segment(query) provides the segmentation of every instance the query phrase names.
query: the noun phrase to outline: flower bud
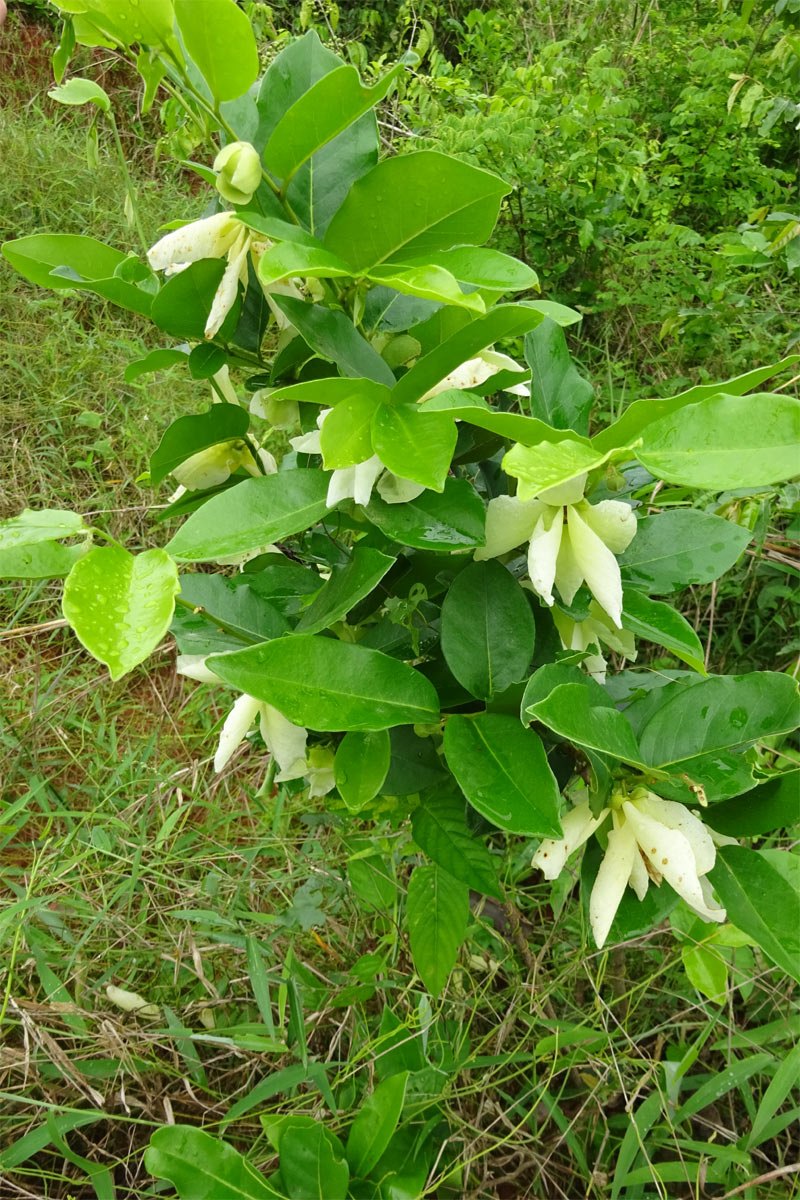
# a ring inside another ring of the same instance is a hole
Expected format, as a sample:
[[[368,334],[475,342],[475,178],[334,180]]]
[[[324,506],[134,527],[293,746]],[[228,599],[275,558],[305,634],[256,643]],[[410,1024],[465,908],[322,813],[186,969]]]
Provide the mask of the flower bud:
[[[217,156],[214,162],[214,170],[218,172],[216,183],[217,190],[223,198],[230,203],[240,205],[247,204],[261,182],[261,163],[259,154],[251,144],[246,142],[233,142],[225,146]]]

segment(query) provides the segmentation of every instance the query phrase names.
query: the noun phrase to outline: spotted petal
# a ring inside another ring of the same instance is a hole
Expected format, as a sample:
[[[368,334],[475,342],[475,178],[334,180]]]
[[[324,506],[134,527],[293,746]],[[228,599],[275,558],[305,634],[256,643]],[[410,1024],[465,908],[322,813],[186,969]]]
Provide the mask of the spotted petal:
[[[148,252],[148,260],[153,270],[165,270],[173,264],[187,264],[206,258],[219,258],[226,254],[244,227],[233,215],[227,212],[223,212],[185,225],[166,234]]]
[[[693,853],[698,876],[704,875],[714,867],[716,852],[714,843],[709,831],[701,820],[683,804],[663,799],[651,793],[637,804],[639,810],[668,827],[682,833],[689,843]]]
[[[669,828],[657,820],[636,808],[629,800],[623,804],[623,811],[635,834],[640,847],[651,864],[700,917],[709,921],[722,921],[726,918],[724,910],[711,907],[702,889],[691,845],[683,833]]]

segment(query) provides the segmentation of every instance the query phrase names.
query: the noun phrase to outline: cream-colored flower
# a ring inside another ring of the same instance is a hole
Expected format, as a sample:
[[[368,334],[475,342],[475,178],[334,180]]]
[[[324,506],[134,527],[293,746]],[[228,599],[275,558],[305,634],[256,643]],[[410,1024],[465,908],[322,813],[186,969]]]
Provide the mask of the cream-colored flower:
[[[541,869],[547,879],[555,879],[561,872],[569,855],[586,841],[611,813],[612,825],[608,833],[608,848],[601,864],[591,893],[589,911],[593,935],[598,948],[604,944],[626,887],[631,886],[640,901],[644,898],[651,880],[658,887],[665,879],[703,921],[725,921],[725,911],[715,901],[706,876],[715,864],[716,844],[735,844],[735,840],[715,833],[684,805],[663,799],[643,787],[637,787],[629,794],[622,789],[612,794],[610,805],[594,818],[588,800],[575,808],[562,819],[563,838],[543,840],[532,860],[532,865]]]
[[[629,660],[634,661],[637,655],[634,635],[628,630],[617,628],[595,600],[591,603],[589,617],[577,623],[555,607],[552,611],[553,619],[564,648],[584,652],[593,644],[598,646],[598,653],[589,655],[582,664],[586,671],[601,684],[605,683],[607,662],[599,648],[602,643]]]
[[[387,503],[402,503],[419,495],[425,490],[424,486],[397,476],[387,470],[377,454],[360,463],[349,467],[333,469],[329,485],[326,503],[330,509],[344,499],[351,498],[359,505],[366,506],[370,500],[372,491],[380,477],[377,485],[379,493]],[[291,439],[290,443],[296,452],[322,454],[320,429],[332,409],[323,409],[317,418],[318,429]]]
[[[231,439],[211,446],[191,456],[178,466],[172,469],[172,475],[179,485],[187,490],[197,490],[213,487],[225,482],[234,471],[242,466],[253,475],[260,474],[247,444],[243,439]]]
[[[221,196],[230,203],[240,205],[248,204],[261,182],[262,172],[260,156],[254,147],[248,142],[234,141],[223,147],[215,159],[213,169],[218,172],[216,187]]]
[[[484,350],[481,354],[462,363],[426,393],[420,400],[427,400],[445,391],[453,389],[468,390],[479,386],[501,371],[514,371],[526,376],[529,372],[508,356],[491,350]],[[530,396],[530,390],[527,384],[521,382],[502,389],[517,395]]]
[[[626,549],[636,532],[636,517],[630,506],[624,502],[608,500],[592,505],[582,499],[586,476],[582,476],[566,484],[542,492],[536,499],[522,502],[513,497],[497,497],[489,502],[486,521],[486,544],[475,552],[475,558],[481,560],[505,554],[528,539],[528,573],[534,589],[550,607],[554,604],[553,587],[557,587],[563,601],[569,606],[584,580],[601,607],[617,627],[621,629],[622,587],[620,571],[615,555]]]

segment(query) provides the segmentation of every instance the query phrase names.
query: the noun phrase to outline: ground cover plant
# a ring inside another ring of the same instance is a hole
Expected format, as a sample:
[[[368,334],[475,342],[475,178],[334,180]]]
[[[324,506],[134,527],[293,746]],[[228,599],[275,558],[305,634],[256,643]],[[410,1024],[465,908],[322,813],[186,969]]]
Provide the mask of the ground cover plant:
[[[99,695],[82,728],[113,764],[79,787],[34,760],[12,779],[3,823],[12,899],[3,916],[11,951],[3,1002],[13,1068],[24,1070],[1,1163],[16,1193],[217,1196],[622,1195],[785,1194],[793,1179],[790,1094],[798,1062],[786,1009],[797,972],[796,861],[779,844],[796,811],[797,685],[790,671],[709,672],[710,648],[667,596],[714,583],[743,556],[754,530],[714,510],[773,494],[797,470],[798,404],[784,384],[796,356],[630,406],[609,422],[596,418],[592,388],[571,363],[565,335],[580,313],[539,295],[531,266],[486,245],[510,189],[498,175],[428,149],[380,157],[374,108],[418,61],[413,51],[367,84],[311,32],[285,43],[264,74],[250,20],[228,0],[109,7],[97,0],[64,22],[53,101],[96,108],[96,125],[119,148],[121,114],[95,79],[64,73],[77,41],[131,52],[151,101],[161,84],[175,103],[164,119],[189,142],[206,209],[171,193],[161,233],[150,236],[128,166],[119,177],[136,249],[119,251],[86,233],[38,232],[5,243],[8,264],[33,284],[98,297],[156,324],[152,344],[125,366],[126,383],[187,372],[209,407],[176,417],[150,453],[145,485],[160,489],[152,523],[107,522],[91,505],[34,505],[0,525],[0,570],[30,597],[63,578],[63,619],[114,680],[141,679],[171,727],[171,769],[145,797],[136,786],[154,743],[122,756]],[[202,683],[184,704],[224,712],[211,774],[192,765],[170,691],[140,669],[169,633],[179,647],[178,671]],[[85,670],[47,659],[40,666],[50,695]],[[646,1001],[654,980],[665,979],[666,1013]],[[72,727],[61,741],[77,761]]]

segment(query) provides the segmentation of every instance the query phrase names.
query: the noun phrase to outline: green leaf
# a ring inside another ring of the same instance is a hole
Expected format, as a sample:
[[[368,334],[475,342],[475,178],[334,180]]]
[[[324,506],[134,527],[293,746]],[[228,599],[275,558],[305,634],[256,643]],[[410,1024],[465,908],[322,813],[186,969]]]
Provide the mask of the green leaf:
[[[327,478],[320,470],[298,468],[265,477],[250,479],[207,501],[200,510],[192,514],[167,545],[168,552],[179,561],[212,561],[218,558],[252,551],[286,538],[315,524],[326,513]]]
[[[71,106],[78,106],[88,103],[93,103],[106,113],[111,112],[111,100],[102,87],[90,80],[78,77],[72,77],[65,84],[55,87],[48,92],[48,96],[59,103]]]
[[[646,427],[641,448],[636,453],[639,460],[653,475],[669,482],[718,491],[743,487],[755,487],[792,478],[797,472],[800,459],[800,402],[792,397],[766,394],[730,396],[722,394],[689,406]]]
[[[753,765],[742,753],[731,751],[717,751],[685,760],[676,767],[676,774],[666,779],[660,779],[658,785],[659,794],[682,803],[696,803],[697,795],[689,788],[689,783],[702,787],[708,801],[715,804],[714,813],[718,808],[716,802],[750,791],[757,784],[753,774]]]
[[[670,605],[650,598],[641,592],[626,587],[624,593],[622,625],[639,637],[669,649],[677,658],[691,666],[694,670],[705,674],[703,649],[695,631],[685,618]]]
[[[617,710],[613,701],[603,688],[577,667],[548,663],[537,671],[527,685],[522,702],[522,711],[529,719],[540,721],[562,737],[635,765],[643,765],[644,760],[630,724],[625,715]]]
[[[378,912],[392,912],[397,899],[397,888],[388,859],[383,855],[371,854],[364,856],[352,856],[347,863],[347,872],[350,883],[357,896],[366,904]]]
[[[87,17],[94,27],[127,47],[136,42],[156,47],[171,41],[173,37],[173,6],[171,0],[92,0],[70,1],[59,5],[62,10],[80,13],[81,22]],[[90,41],[83,44],[107,44]]]
[[[588,436],[589,416],[594,396],[592,385],[579,374],[571,360],[562,327],[550,319],[546,319],[536,328],[527,334],[525,340],[525,357],[532,370],[530,414],[559,429],[571,429],[583,436]]]
[[[351,276],[352,272],[348,264],[325,249],[321,244],[311,245],[298,241],[283,241],[272,247],[261,257],[258,267],[258,276],[264,287],[270,287],[276,283],[291,277],[298,276],[309,278],[334,278]]]
[[[277,177],[285,181],[291,178],[302,164],[324,145],[333,139],[386,96],[410,60],[406,56],[372,87],[364,87],[354,66],[342,65],[325,74],[297,99],[279,120],[268,141],[264,153],[265,164]]]
[[[257,643],[281,636],[289,630],[289,623],[279,611],[250,586],[247,575],[227,576],[200,573],[180,575],[181,599],[211,617],[209,624],[213,630],[215,620],[226,630],[251,643]]]
[[[369,379],[361,378],[344,378],[336,376],[323,377],[277,388],[271,394],[270,398],[276,400],[292,400],[302,403],[313,403],[334,408],[350,399],[363,396],[371,399],[374,405],[389,401],[390,393],[388,388]]]
[[[525,290],[538,287],[538,277],[531,268],[519,260],[494,249],[468,245],[461,245],[448,250],[438,250],[418,259],[406,260],[409,265],[442,267],[460,282],[484,290],[501,292]]]
[[[399,381],[394,390],[395,403],[416,402],[464,362],[477,355],[498,340],[525,333],[540,323],[543,318],[531,305],[522,303],[500,305],[466,325],[422,357]],[[403,162],[413,155],[385,161],[389,162]]]
[[[471,563],[456,577],[445,598],[441,614],[441,645],[446,662],[456,679],[474,696],[488,700],[527,676],[534,650],[534,621],[529,602],[519,583],[503,565],[490,560]]]
[[[384,794],[392,796],[405,796],[420,792],[446,778],[446,771],[436,751],[433,740],[428,736],[418,736],[411,726],[391,729],[390,734],[391,754],[389,770],[382,788]]]
[[[681,958],[689,981],[696,990],[715,1003],[723,1003],[727,994],[727,981],[728,973],[727,964],[723,957],[711,947],[702,945],[684,946],[681,950]]]
[[[769,958],[796,980],[800,981],[800,904],[797,893],[778,871],[756,851],[739,846],[725,846],[718,849],[715,865],[708,876],[726,909],[728,920],[752,938]]]
[[[326,247],[350,263],[358,273],[390,260],[402,261],[408,256],[420,256],[459,244],[484,242],[490,236],[496,222],[502,197],[511,189],[496,176],[434,151],[421,151],[385,159],[355,183],[329,225],[325,238]]]
[[[571,439],[564,431],[552,429],[540,420],[515,413],[494,409],[481,395],[450,388],[419,404],[420,412],[445,412],[455,419],[463,421],[507,439],[529,445],[545,442],[558,443]]]
[[[745,1148],[750,1149],[760,1144],[763,1140],[768,1126],[778,1109],[796,1088],[798,1078],[800,1078],[800,1044],[797,1044],[780,1063],[774,1075],[762,1097],[749,1135],[745,1138]]]
[[[494,862],[485,844],[472,836],[466,826],[463,801],[449,796],[436,796],[429,798],[414,811],[412,818],[413,839],[428,857],[457,880],[478,891],[502,900]]]
[[[82,645],[96,658],[108,667],[112,680],[119,679],[147,657],[159,643],[169,628],[179,587],[176,564],[162,549],[152,549],[136,556],[115,545],[92,549],[75,564],[65,582],[62,604],[63,613]]]
[[[438,702],[435,690],[426,678],[406,664],[373,650],[324,637],[298,635],[209,659],[209,666],[224,680],[250,695],[274,705],[290,720],[296,724],[318,730],[378,730],[401,724],[430,722],[438,717]]]
[[[732,1061],[725,1070],[712,1074],[711,1078],[705,1077],[705,1080],[677,1110],[672,1119],[676,1126],[697,1112],[701,1111],[735,1088],[740,1088],[752,1076],[774,1062],[773,1055],[764,1052],[751,1055],[744,1059]],[[685,1164],[681,1164],[681,1179],[685,1178]],[[648,1179],[653,1178],[648,1167]]]
[[[402,1072],[386,1079],[378,1085],[359,1110],[351,1127],[346,1146],[347,1158],[354,1176],[364,1178],[371,1172],[386,1149],[396,1129],[404,1105],[409,1072]]]
[[[411,950],[414,966],[424,985],[434,997],[440,994],[455,963],[458,951],[465,938],[469,916],[469,888],[434,864],[415,866],[409,882],[407,900],[407,917]],[[386,1083],[400,1077],[394,1075]]]
[[[568,440],[562,440],[556,443],[546,441],[534,446],[515,445],[505,456],[502,463],[503,470],[520,481],[518,492],[519,499],[524,502],[538,495],[543,491],[569,481],[600,466],[619,451],[612,450],[600,455],[590,443]]]
[[[345,734],[336,751],[334,762],[334,776],[338,792],[350,812],[357,812],[378,794],[385,780],[390,764],[391,745],[389,732],[383,730],[375,732],[352,732]]]
[[[694,404],[721,393],[740,396],[782,370],[800,361],[800,355],[790,355],[780,362],[748,372],[725,382],[697,385],[674,397],[663,399],[645,399],[636,401],[627,408],[621,418],[595,436],[593,442],[601,450],[629,444],[635,440],[644,428],[654,422],[678,412],[687,405]]]
[[[145,1170],[158,1179],[167,1179],[175,1188],[181,1200],[280,1200],[281,1194],[231,1145],[194,1126],[168,1125],[156,1130],[152,1135],[144,1157]]]
[[[340,620],[360,601],[370,594],[394,564],[395,559],[369,547],[355,546],[350,560],[344,567],[334,567],[329,578],[304,612],[296,628],[298,633],[317,634]]]
[[[143,357],[128,364],[124,371],[124,378],[126,383],[132,383],[143,375],[154,372],[167,369],[177,363],[186,363],[189,357],[186,351],[174,349],[157,349],[150,352]]]
[[[372,420],[380,402],[371,392],[358,392],[340,401],[326,417],[321,427],[320,442],[325,469],[345,468],[365,461],[373,455],[372,436]]]
[[[67,289],[88,291],[101,296],[124,308],[146,316],[150,315],[153,298],[152,294],[114,274],[128,260],[126,255],[88,236],[60,234],[45,234],[26,237],[6,242],[1,248],[4,256],[23,277],[40,286],[56,290]]]
[[[0,550],[16,549],[38,543],[75,535],[86,531],[82,516],[69,510],[51,509],[32,510],[25,508],[20,515],[0,521]]]
[[[715,805],[708,815],[708,821],[713,829],[728,836],[745,837],[757,836],[781,829],[790,829],[800,821],[800,771],[792,770],[759,786],[743,795]]]
[[[643,761],[656,767],[683,761],[692,757],[793,730],[800,724],[800,702],[797,683],[787,675],[775,672],[756,672],[738,677],[716,676],[698,682],[687,688],[679,682],[671,683],[658,692],[659,707],[639,731],[639,744]]]
[[[197,260],[165,282],[153,300],[150,316],[159,328],[174,337],[201,340],[205,338],[205,328],[213,303],[216,292],[225,270],[226,262],[221,258]],[[226,318],[224,325],[217,336],[222,338],[229,327],[234,328],[238,317],[238,303]]]
[[[42,579],[61,578],[68,575],[75,563],[86,554],[89,548],[88,542],[66,546],[54,541],[42,541],[34,544],[0,549],[0,579]]]
[[[154,486],[161,482],[168,474],[194,454],[227,440],[242,437],[248,432],[250,421],[248,412],[239,406],[227,403],[213,404],[205,413],[180,417],[167,428],[158,447],[150,458],[150,482]]]
[[[560,837],[559,810],[559,788],[549,766],[541,740],[533,731],[524,727],[516,718],[500,714],[482,713],[472,718],[460,715],[450,716],[445,727],[444,748],[447,763],[470,804],[489,821],[508,832],[530,836]]]
[[[723,518],[691,509],[678,509],[639,519],[635,538],[618,558],[624,583],[628,582],[656,594],[668,593],[692,584],[712,582],[734,565],[752,536],[750,531]]]
[[[483,314],[486,310],[485,302],[477,292],[464,293],[453,275],[443,268],[429,265],[417,266],[397,263],[374,268],[368,272],[366,277],[380,286],[386,286],[400,293],[457,306]]]
[[[174,0],[175,14],[185,48],[200,71],[217,101],[231,101],[244,94],[255,81],[259,72],[258,50],[250,20],[233,0]]]
[[[467,480],[448,478],[441,494],[427,491],[411,501],[401,504],[388,504],[374,496],[364,511],[367,518],[389,538],[402,544],[419,548],[446,552],[461,549],[472,549],[485,542],[485,508],[480,498]]]
[[[629,1112],[630,1123],[626,1130],[617,1155],[612,1183],[611,1200],[619,1200],[622,1189],[626,1184],[629,1171],[645,1144],[645,1140],[652,1126],[661,1114],[662,1101],[659,1091],[655,1090],[637,1107],[635,1112]]]
[[[389,367],[372,346],[358,333],[350,319],[342,312],[329,309],[275,293],[273,299],[312,349],[323,358],[336,364],[344,375],[355,378],[366,377],[390,388],[395,384],[395,378]]]
[[[421,412],[415,406],[407,405],[392,407],[383,405],[375,410],[372,420],[372,447],[386,467],[397,475],[439,492],[443,492],[457,438],[455,423],[447,415]]]
[[[339,1139],[319,1123],[309,1128],[289,1125],[281,1137],[280,1148],[280,1174],[284,1185],[292,1200],[347,1200],[350,1174],[344,1148]]]

